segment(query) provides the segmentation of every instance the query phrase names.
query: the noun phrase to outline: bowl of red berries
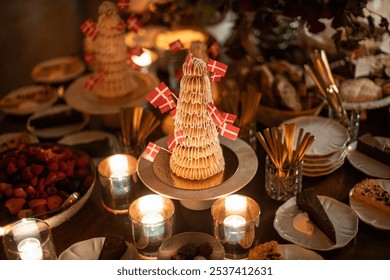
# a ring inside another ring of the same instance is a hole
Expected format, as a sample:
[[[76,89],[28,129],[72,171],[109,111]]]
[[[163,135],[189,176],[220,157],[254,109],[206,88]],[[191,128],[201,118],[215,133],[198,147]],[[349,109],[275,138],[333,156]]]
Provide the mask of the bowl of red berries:
[[[96,180],[96,167],[91,159],[85,152],[68,146],[49,143],[41,144],[23,144],[14,149],[0,154],[0,236],[8,224],[23,218],[32,217],[43,219],[53,228],[63,223],[79,211],[90,197]]]

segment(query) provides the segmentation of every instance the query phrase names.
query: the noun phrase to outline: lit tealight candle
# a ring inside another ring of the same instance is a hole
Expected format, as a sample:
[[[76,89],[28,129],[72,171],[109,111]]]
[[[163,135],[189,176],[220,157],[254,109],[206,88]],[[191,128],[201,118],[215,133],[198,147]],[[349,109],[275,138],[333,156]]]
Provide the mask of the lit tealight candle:
[[[144,216],[143,217],[141,221],[145,224],[150,224],[150,225],[159,223],[163,221],[163,216],[157,213],[149,213]]]
[[[111,156],[109,159],[110,177],[113,178],[121,178],[125,177],[129,175],[129,169],[128,160],[126,156],[127,155],[122,155],[118,154],[118,155]]]
[[[142,67],[144,67],[149,66],[152,62],[152,56],[150,51],[145,49],[144,48],[144,52],[139,56],[135,55],[134,54],[131,58],[134,63]]]
[[[246,223],[246,222],[245,218],[239,215],[230,215],[224,219],[224,223],[226,227],[227,226],[237,228],[244,226]]]
[[[20,254],[21,259],[24,260],[42,260],[43,258],[43,254],[40,241],[38,239],[34,238],[27,238],[23,240],[18,244],[18,250]]]

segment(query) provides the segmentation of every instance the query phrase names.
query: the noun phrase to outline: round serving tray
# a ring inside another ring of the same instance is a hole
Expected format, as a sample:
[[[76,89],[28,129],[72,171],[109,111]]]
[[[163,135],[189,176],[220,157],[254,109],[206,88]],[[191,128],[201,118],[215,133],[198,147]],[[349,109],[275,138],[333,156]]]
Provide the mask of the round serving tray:
[[[122,107],[127,107],[142,106],[147,102],[146,97],[149,92],[156,86],[158,85],[158,78],[154,75],[147,73],[135,72],[137,83],[136,89],[134,91],[138,94],[135,96],[127,96],[113,100],[108,101],[104,101],[99,100],[95,93],[84,88],[85,81],[89,75],[83,76],[78,79],[69,86],[65,93],[65,100],[68,105],[82,112],[94,115],[107,115],[119,113]]]
[[[238,191],[251,181],[258,169],[258,162],[256,154],[248,144],[239,138],[235,142],[220,136],[220,142],[224,152],[225,164],[225,169],[224,173],[218,182],[212,178],[200,181],[194,181],[182,179],[176,180],[169,180],[173,178],[179,179],[169,170],[169,158],[170,154],[162,149],[160,151],[153,163],[141,157],[138,160],[138,175],[142,182],[151,190],[159,194],[179,201],[185,207],[192,210],[202,210],[210,208],[215,199]],[[166,148],[168,137],[164,137],[155,142],[159,146]]]

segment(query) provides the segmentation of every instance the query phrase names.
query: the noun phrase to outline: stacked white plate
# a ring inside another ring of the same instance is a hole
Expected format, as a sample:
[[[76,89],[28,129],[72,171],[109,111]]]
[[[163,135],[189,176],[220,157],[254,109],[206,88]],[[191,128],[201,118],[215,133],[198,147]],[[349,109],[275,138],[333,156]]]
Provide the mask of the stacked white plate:
[[[317,116],[303,116],[287,120],[285,123],[295,123],[297,127],[297,132],[302,128],[304,129],[304,133],[308,132],[315,136],[315,140],[312,145],[308,150],[304,158],[303,175],[313,177],[321,176],[329,174],[333,172],[343,165],[347,152],[347,144],[349,140],[348,130],[346,128],[336,121],[328,118]],[[296,132],[294,142],[296,143],[298,134]]]

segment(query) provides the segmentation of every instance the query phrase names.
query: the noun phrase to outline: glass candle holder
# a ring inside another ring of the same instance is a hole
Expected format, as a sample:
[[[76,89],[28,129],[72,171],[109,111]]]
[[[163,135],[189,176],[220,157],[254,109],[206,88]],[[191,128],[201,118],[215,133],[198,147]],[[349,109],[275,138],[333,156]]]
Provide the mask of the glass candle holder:
[[[267,195],[271,198],[275,200],[281,201],[285,201],[294,196],[302,190],[303,161],[296,163],[293,167],[289,168],[278,169],[274,164],[271,159],[267,155],[265,166],[265,188]]]
[[[211,212],[213,219],[214,236],[219,240],[224,247],[225,251],[225,258],[230,259],[243,259],[247,257],[250,249],[255,239],[255,229],[259,226],[261,209],[257,203],[252,199],[248,197],[240,195],[231,195],[224,198],[220,198],[214,202],[211,208]]]
[[[102,202],[105,209],[110,212],[116,214],[127,214],[130,203],[134,198],[135,188],[139,181],[136,173],[137,167],[137,159],[131,155],[123,154],[115,154],[104,159],[99,163],[98,168],[99,179],[101,184]]]
[[[134,246],[135,246],[143,259],[155,259],[157,256],[157,252],[162,242],[169,238],[173,235],[175,206],[172,200],[161,196],[152,194],[154,195],[147,195],[139,198],[131,203],[129,210],[129,217],[131,221],[133,242]]]
[[[57,259],[55,248],[50,228],[48,224],[42,220],[31,218],[25,218],[10,225],[9,225],[5,231],[3,238],[3,246],[8,259],[13,260],[53,260]]]

